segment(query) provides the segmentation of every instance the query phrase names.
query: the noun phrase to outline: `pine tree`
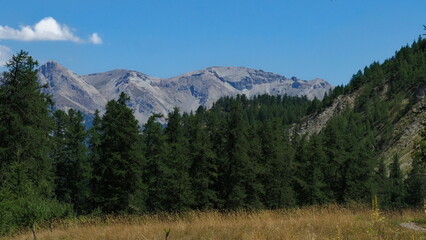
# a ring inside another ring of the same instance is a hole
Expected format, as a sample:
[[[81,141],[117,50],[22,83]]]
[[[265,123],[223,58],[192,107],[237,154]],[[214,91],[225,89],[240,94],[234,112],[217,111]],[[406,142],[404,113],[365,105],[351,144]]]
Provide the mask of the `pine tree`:
[[[326,192],[330,199],[330,200],[342,203],[344,202],[344,194],[346,186],[345,178],[347,170],[346,161],[349,154],[345,148],[347,144],[345,140],[345,135],[344,130],[346,126],[347,122],[345,118],[341,117],[337,117],[330,120],[324,132],[324,145],[328,147],[325,150],[327,157],[327,162],[325,168],[328,171],[324,171],[324,178],[326,185]]]
[[[346,163],[347,169],[345,177],[345,182],[346,188],[344,193],[344,197],[346,202],[351,201],[355,201],[366,202],[370,201],[372,193],[373,187],[373,171],[374,169],[373,154],[371,151],[371,139],[365,138],[361,139],[357,138],[354,142],[350,142],[347,144],[353,144],[349,151],[349,156]]]
[[[231,113],[227,128],[228,132],[226,144],[226,151],[227,157],[224,166],[225,170],[222,175],[221,178],[223,192],[224,204],[225,208],[232,209],[244,208],[249,207],[246,203],[247,195],[247,186],[253,183],[249,183],[248,180],[253,178],[253,172],[247,150],[248,144],[246,136],[246,131],[245,124],[243,120],[242,109],[241,103],[236,101],[232,106]]]
[[[379,206],[381,206],[381,208],[385,209],[390,207],[390,185],[389,178],[383,157],[379,161],[377,168],[374,175],[374,187],[373,194],[377,194],[379,201]]]
[[[167,209],[166,201],[168,197],[167,192],[167,176],[165,175],[166,169],[166,148],[166,141],[163,132],[163,128],[161,124],[156,121],[163,116],[159,114],[153,114],[148,120],[143,129],[143,136],[145,148],[145,155],[147,163],[144,172],[144,180],[147,185],[147,208],[151,211],[166,211]]]
[[[224,194],[223,187],[225,184],[223,175],[226,171],[226,158],[227,160],[226,145],[227,131],[225,127],[227,119],[224,115],[224,113],[217,108],[212,108],[212,110],[208,112],[206,122],[206,127],[209,134],[212,145],[212,150],[216,158],[217,172],[218,172],[217,179],[214,184],[213,188],[216,193],[217,197],[217,208],[224,208]]]
[[[2,82],[0,86],[0,121],[3,126],[0,133],[0,158],[1,162],[0,171],[0,187],[7,185],[12,189],[20,187],[11,183],[10,179],[20,172],[26,175],[28,182],[35,191],[45,197],[51,197],[53,192],[53,166],[52,161],[49,157],[49,153],[52,146],[50,134],[53,129],[53,123],[50,113],[52,103],[49,97],[41,92],[41,88],[37,81],[37,62],[26,52],[22,51],[14,55],[6,65],[7,71],[3,73]],[[17,170],[12,166],[19,166],[24,169]]]
[[[100,162],[101,148],[100,150],[101,142],[101,134],[102,120],[99,115],[99,111],[97,109],[94,114],[93,125],[88,132],[88,142],[89,154],[88,158],[89,164],[91,171],[91,176],[89,185],[91,194],[89,202],[91,210],[95,210],[96,206],[96,200],[93,194],[99,192],[99,189],[96,181],[101,180],[92,174],[95,172],[99,172],[99,169],[95,169],[93,168],[101,166]]]
[[[406,182],[407,195],[406,198],[406,203],[414,207],[423,207],[424,202],[426,198],[426,169],[425,158],[422,159],[418,157],[414,157],[412,164],[412,168],[408,175]]]
[[[71,203],[71,189],[67,184],[71,183],[66,179],[69,179],[69,169],[71,168],[70,163],[66,160],[68,159],[67,136],[67,128],[69,125],[69,120],[68,116],[63,110],[58,110],[53,113],[55,124],[53,135],[54,146],[52,150],[51,158],[53,159],[55,167],[55,196],[59,201],[64,202]]]
[[[106,112],[103,117],[101,126],[100,161],[93,165],[95,183],[97,186],[94,193],[97,204],[103,211],[108,213],[127,212],[140,212],[145,210],[146,187],[142,180],[142,172],[144,163],[144,159],[140,129],[131,109],[126,106],[126,103],[129,99],[125,93],[121,93],[118,100],[113,100],[108,102],[106,108]]]
[[[390,186],[390,203],[391,207],[395,208],[399,208],[404,206],[405,193],[405,189],[403,183],[403,176],[400,167],[399,159],[398,155],[394,155],[393,160],[393,161],[390,166],[390,172],[389,176]]]
[[[328,170],[325,167],[327,159],[325,153],[324,148],[323,141],[321,136],[312,136],[309,141],[308,146],[308,151],[309,161],[308,168],[305,169],[307,174],[308,184],[310,204],[323,204],[329,201],[325,188],[326,186],[324,180],[324,172]]]
[[[371,132],[371,128],[368,122],[364,122],[359,113],[346,111],[345,113],[331,120],[324,132],[326,150],[328,161],[325,168],[328,171],[324,171],[325,181],[329,189],[328,191],[335,200],[341,203],[351,201],[369,201],[372,189],[372,181],[374,166],[374,156],[373,146],[375,145],[374,138]]]
[[[426,134],[426,129],[423,129],[421,133],[422,138],[418,144],[413,156],[412,168],[408,175],[405,183],[407,192],[406,203],[414,207],[422,207],[426,198],[426,138],[425,140]]]
[[[52,102],[48,96],[42,93],[36,77],[37,71],[37,63],[27,52],[21,51],[6,64],[7,70],[1,79],[0,90],[0,234],[9,233],[13,230],[27,228],[33,230],[37,223],[44,221],[50,221],[54,218],[62,218],[70,215],[69,208],[59,203],[53,198],[54,188],[54,171],[53,162],[50,156],[53,143],[51,135],[54,129],[54,124],[51,115]]]
[[[188,157],[187,146],[184,138],[182,117],[178,108],[174,108],[174,110],[168,114],[168,123],[165,129],[166,147],[166,157],[167,161],[165,163],[165,177],[168,183],[166,186],[166,192],[167,198],[165,202],[167,210],[176,211],[188,210],[193,203],[194,197],[191,188],[191,180],[189,176],[189,170],[191,166],[190,160]]]
[[[98,162],[100,158],[100,151],[101,139],[100,139],[102,132],[101,134],[102,120],[100,116],[99,117],[99,112],[97,109],[94,114],[93,122],[93,126],[89,129],[88,134],[89,139],[88,140],[88,146],[90,151],[90,155],[89,157],[91,164],[92,165]]]
[[[203,121],[204,113],[203,107],[199,107],[195,116],[187,117],[187,133],[188,143],[191,150],[189,154],[191,163],[190,174],[192,184],[192,188],[194,196],[194,208],[199,209],[210,209],[217,206],[217,194],[213,187],[217,180],[218,173],[216,156],[212,149],[212,145],[205,121]]]
[[[247,208],[254,209],[261,209],[265,207],[262,201],[265,192],[263,184],[261,180],[261,173],[263,172],[265,163],[261,159],[262,155],[262,151],[261,142],[258,132],[258,123],[254,120],[250,124],[250,120],[246,120],[249,124],[246,131],[247,141],[247,152],[249,159],[249,166],[245,166],[245,172],[247,173],[245,181],[247,182],[245,187],[246,189],[246,196],[245,203]],[[248,117],[245,118],[248,119]]]
[[[55,111],[54,115],[56,124],[56,129],[54,133],[54,137],[56,145],[53,157],[55,161],[56,169],[56,188],[55,190],[57,199],[63,202],[72,204],[77,213],[87,213],[90,209],[90,185],[91,171],[88,159],[88,150],[86,146],[86,141],[87,133],[83,124],[83,116],[81,112],[76,112],[71,108],[66,115],[62,110]]]
[[[67,135],[68,142],[67,146],[69,149],[69,158],[73,164],[71,171],[73,173],[71,180],[73,192],[72,198],[72,202],[77,213],[88,213],[90,209],[89,201],[91,193],[90,189],[91,169],[90,163],[88,159],[88,149],[86,145],[87,132],[85,129],[83,116],[80,111],[77,112],[72,109],[68,110],[69,124]]]
[[[262,153],[261,162],[262,160],[264,166],[263,177],[263,185],[265,192],[263,203],[264,201],[266,208],[275,209],[286,208],[294,206],[296,202],[295,199],[295,194],[292,188],[293,170],[294,170],[293,165],[294,152],[289,141],[289,137],[284,132],[284,130],[278,119],[276,119],[264,123],[263,126],[260,130]]]
[[[299,137],[293,139],[293,143],[295,147],[295,164],[294,185],[294,189],[296,194],[298,205],[306,205],[311,202],[311,198],[309,192],[309,179],[308,181],[309,174],[306,170],[311,166],[309,158],[308,145],[309,141],[307,139],[306,134],[305,136]]]
[[[298,144],[296,156],[296,163],[295,190],[298,194],[298,202],[303,205],[320,204],[326,203],[329,201],[326,190],[326,186],[324,178],[324,172],[327,171],[325,167],[327,160],[321,136],[312,135],[308,141],[306,137],[302,138]]]

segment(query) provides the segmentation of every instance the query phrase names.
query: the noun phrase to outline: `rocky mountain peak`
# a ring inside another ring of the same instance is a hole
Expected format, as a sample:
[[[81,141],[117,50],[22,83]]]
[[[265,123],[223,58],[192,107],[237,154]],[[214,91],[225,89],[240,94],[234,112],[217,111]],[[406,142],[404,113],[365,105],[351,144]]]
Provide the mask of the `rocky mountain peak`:
[[[71,71],[65,68],[65,67],[54,61],[49,61],[39,67],[38,71],[42,74],[46,76],[47,75],[52,75],[56,73],[62,73]]]
[[[78,75],[52,60],[41,66],[39,70],[39,81],[50,86],[48,90],[53,96],[59,109],[74,108],[91,115],[96,109],[102,110],[107,101],[118,98],[119,92],[126,92],[131,98],[129,105],[134,109],[135,115],[141,124],[145,123],[151,114],[158,113],[165,115],[175,107],[179,107],[184,112],[194,111],[200,106],[211,107],[213,103],[223,96],[235,96],[239,94],[244,94],[250,97],[261,94],[299,96],[305,95],[312,100],[315,96],[320,99],[333,87],[323,79],[307,81],[296,79],[289,79],[278,74],[242,67],[210,67],[200,70],[165,79],[154,77],[132,70],[118,69],[106,72],[83,75]]]

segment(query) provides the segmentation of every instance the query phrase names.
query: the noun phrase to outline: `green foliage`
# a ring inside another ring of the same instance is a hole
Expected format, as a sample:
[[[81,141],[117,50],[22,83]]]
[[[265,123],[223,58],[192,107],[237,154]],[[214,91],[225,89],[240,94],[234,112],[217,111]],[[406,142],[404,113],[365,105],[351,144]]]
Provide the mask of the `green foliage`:
[[[218,100],[212,107],[212,111],[221,115],[227,115],[231,112],[232,106],[236,102],[241,102],[241,108],[244,120],[253,125],[257,121],[261,121],[261,122],[274,119],[280,119],[282,124],[286,125],[297,122],[304,116],[311,113],[309,109],[312,104],[306,97],[293,97],[285,95],[283,96],[270,96],[265,94],[265,95],[254,96],[250,101],[244,96],[238,96],[234,99],[230,97],[225,97]]]
[[[71,205],[64,204],[52,199],[46,199],[33,192],[29,188],[25,195],[17,196],[5,189],[0,192],[0,217],[0,235],[6,235],[25,228],[34,230],[39,226],[48,224],[56,219],[59,219],[72,216],[73,212]]]
[[[142,146],[142,140],[138,123],[133,114],[132,110],[126,106],[128,98],[123,92],[117,101],[113,100],[108,102],[106,108],[106,112],[102,118],[101,127],[100,144],[99,148],[100,152],[100,157],[98,162],[94,162],[93,168],[94,182],[96,186],[94,193],[94,199],[97,205],[106,213],[131,212],[143,212],[146,208],[145,203],[146,187],[142,180],[142,173],[145,162]]]
[[[149,211],[165,211],[165,199],[167,199],[167,194],[165,191],[167,185],[165,172],[166,170],[165,164],[166,158],[165,152],[166,148],[165,136],[163,134],[163,129],[161,124],[155,121],[163,115],[154,114],[148,120],[143,129],[143,137],[145,148],[145,155],[147,163],[146,167],[144,170],[144,181],[147,185],[147,207]]]
[[[378,164],[379,165],[375,168],[377,169],[374,173],[374,187],[373,189],[374,195],[377,195],[379,200],[379,205],[382,209],[386,209],[390,208],[390,187],[391,187],[387,169],[383,158],[380,158]]]
[[[294,151],[287,134],[285,134],[285,130],[278,119],[265,122],[259,130],[259,133],[261,141],[261,161],[257,164],[264,167],[261,170],[262,184],[264,188],[264,196],[263,202],[267,208],[276,209],[292,207],[296,204],[295,195],[292,185],[294,166]]]
[[[99,186],[97,184],[97,179],[94,174],[98,170],[93,168],[101,165],[100,161],[101,149],[100,150],[101,142],[101,134],[102,120],[99,115],[99,111],[96,109],[94,116],[93,122],[93,126],[88,131],[88,145],[89,153],[87,158],[88,160],[88,166],[90,169],[89,189],[91,194],[90,198],[86,204],[88,204],[90,210],[95,210],[97,207],[94,193],[100,192]]]
[[[217,161],[216,155],[213,151],[213,145],[210,138],[205,119],[205,108],[200,107],[194,117],[188,118],[185,122],[184,126],[187,130],[186,138],[188,139],[188,145],[191,149],[189,156],[191,164],[189,171],[192,184],[191,188],[192,188],[194,199],[193,207],[197,209],[209,209],[213,208],[217,205],[218,199],[217,192],[212,188],[217,181],[218,176]]]
[[[227,154],[224,168],[225,170],[220,176],[220,181],[222,185],[222,194],[224,201],[224,207],[228,209],[234,209],[252,207],[256,207],[256,202],[248,202],[251,197],[254,201],[258,197],[248,195],[249,193],[256,194],[258,190],[256,184],[256,171],[255,166],[251,161],[248,154],[247,128],[246,127],[243,119],[242,108],[242,104],[238,101],[232,104],[231,109],[230,117],[228,121],[227,128],[226,152]]]
[[[360,114],[349,112],[345,112],[344,114],[333,119],[328,123],[326,128],[323,133],[324,137],[325,146],[327,146],[325,150],[328,159],[324,173],[325,181],[328,188],[328,195],[339,202],[346,202],[350,200],[361,201],[369,201],[372,188],[372,173],[375,165],[374,139],[371,133],[371,127],[369,122],[362,118]]]
[[[90,194],[91,167],[88,157],[88,150],[86,143],[87,133],[83,124],[83,116],[81,112],[76,112],[71,108],[67,114],[60,110],[55,112],[54,115],[56,126],[54,133],[55,147],[52,156],[55,162],[56,170],[56,180],[55,178],[56,187],[55,191],[57,199],[62,202],[69,203],[73,205],[77,213],[88,213],[90,210]]]
[[[308,142],[305,138],[301,138],[297,143],[296,163],[297,169],[295,176],[295,188],[298,198],[298,203],[302,205],[321,204],[329,202],[326,192],[326,185],[324,177],[325,167],[327,163],[327,158],[321,136],[312,136]]]
[[[390,196],[390,201],[391,207],[395,208],[399,208],[404,206],[405,205],[404,201],[405,195],[405,188],[403,182],[403,175],[400,168],[399,158],[396,154],[393,158],[393,162],[390,166],[390,172],[389,176],[390,186],[389,192]]]
[[[131,109],[126,106],[129,99],[123,92],[117,100],[109,101],[102,119],[96,111],[92,129],[85,131],[82,114],[73,110],[51,112],[51,100],[41,92],[36,77],[36,62],[25,52],[21,52],[9,62],[0,87],[0,234],[7,234],[22,228],[31,228],[56,218],[69,216],[74,212],[84,214],[96,211],[103,213],[134,213],[168,211],[178,212],[193,209],[274,209],[313,204],[360,202],[369,202],[372,195],[378,195],[382,208],[398,208],[406,205],[419,207],[425,197],[425,172],[426,146],[424,133],[413,157],[412,169],[405,178],[401,172],[397,156],[387,168],[388,159],[377,159],[382,151],[388,148],[394,134],[392,125],[417,102],[416,89],[426,87],[426,41],[420,38],[409,47],[404,47],[393,57],[381,64],[376,62],[356,73],[347,86],[338,86],[324,96],[322,101],[315,99],[311,101],[304,97],[276,96],[261,95],[248,99],[245,95],[220,98],[209,111],[201,107],[195,113],[183,114],[176,108],[167,115],[167,125],[157,122],[164,117],[157,114],[151,116],[141,131]],[[346,93],[355,98],[353,110],[348,109],[330,119],[320,133],[309,136],[289,136],[289,126],[320,112]]]
[[[71,207],[59,203],[53,198],[54,180],[53,162],[49,155],[53,143],[51,136],[53,129],[53,121],[50,114],[51,104],[50,98],[41,92],[37,81],[36,72],[37,62],[25,52],[21,51],[6,64],[7,71],[3,73],[2,83],[0,85],[0,235],[8,234],[23,228],[30,228],[34,230],[38,224],[58,218],[69,216],[72,212]]]
[[[9,184],[10,180],[16,174],[11,167],[14,163],[24,163],[25,169],[25,175],[37,190],[37,192],[47,197],[52,196],[53,184],[53,179],[52,162],[49,156],[49,152],[52,145],[51,140],[49,135],[53,126],[53,122],[50,116],[50,100],[48,96],[40,92],[40,87],[37,81],[36,72],[37,62],[26,52],[21,51],[10,60],[6,65],[7,71],[3,73],[2,83],[0,87],[0,121],[4,127],[0,128],[0,157],[1,161],[0,170],[0,179],[2,179],[0,187]]]
[[[424,128],[421,133],[422,138],[419,142],[413,156],[412,168],[407,177],[405,183],[407,190],[406,202],[412,206],[422,208],[426,197],[426,137],[426,129]],[[422,126],[425,126],[424,122]]]
[[[164,180],[166,181],[165,188],[165,194],[164,205],[163,207],[170,211],[175,211],[188,210],[194,204],[193,200],[194,198],[191,187],[191,180],[189,174],[189,170],[191,166],[190,158],[188,157],[189,153],[184,136],[183,127],[183,120],[178,108],[174,108],[174,110],[168,114],[168,124],[164,131],[166,144],[165,147],[166,161],[164,161]]]

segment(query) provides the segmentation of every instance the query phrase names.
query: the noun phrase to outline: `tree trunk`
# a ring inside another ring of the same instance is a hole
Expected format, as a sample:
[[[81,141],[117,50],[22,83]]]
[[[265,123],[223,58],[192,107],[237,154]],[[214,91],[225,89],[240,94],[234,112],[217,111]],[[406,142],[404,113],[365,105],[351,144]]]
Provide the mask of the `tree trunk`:
[[[34,222],[31,228],[31,230],[33,234],[33,239],[36,240],[37,240],[36,232],[35,229],[36,231],[35,227],[36,223]]]

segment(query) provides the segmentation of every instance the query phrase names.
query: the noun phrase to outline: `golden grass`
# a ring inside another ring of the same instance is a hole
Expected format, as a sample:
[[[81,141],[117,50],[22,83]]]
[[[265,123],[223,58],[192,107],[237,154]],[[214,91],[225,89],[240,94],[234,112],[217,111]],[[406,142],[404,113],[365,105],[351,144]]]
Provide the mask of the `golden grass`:
[[[137,216],[120,216],[116,217],[92,218],[83,217],[56,222],[52,229],[39,230],[37,234],[38,239],[55,240],[61,239],[65,240],[110,240],[165,239],[165,232],[170,228],[170,235],[168,240],[181,239],[277,239],[392,239],[426,239],[426,233],[401,228],[397,223],[412,221],[426,221],[426,215],[421,211],[408,211],[381,213],[377,214],[366,208],[360,207],[344,207],[332,205],[320,207],[308,207],[299,209],[249,212],[243,211],[237,212],[221,213],[216,211],[200,212],[190,212],[183,214],[170,214]],[[32,239],[31,231],[4,239],[11,240],[17,240]]]

